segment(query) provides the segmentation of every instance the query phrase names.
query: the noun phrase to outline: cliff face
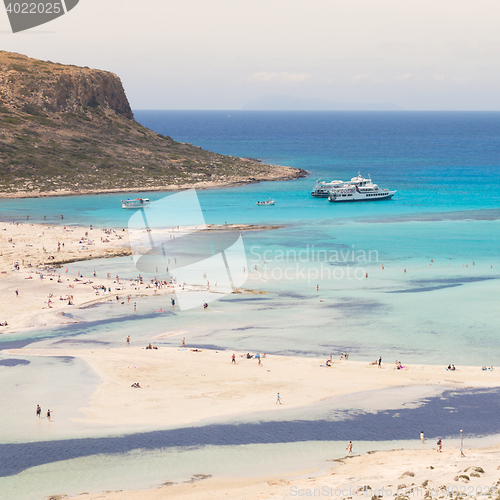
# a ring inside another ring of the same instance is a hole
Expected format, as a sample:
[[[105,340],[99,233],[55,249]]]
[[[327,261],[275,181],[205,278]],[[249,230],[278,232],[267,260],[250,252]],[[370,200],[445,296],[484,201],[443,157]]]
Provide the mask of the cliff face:
[[[130,119],[133,119],[133,114],[119,78],[115,74],[98,71],[88,71],[68,73],[60,75],[55,84],[55,100],[49,100],[45,104],[46,108],[52,111],[73,111],[79,109],[83,106],[89,106],[94,107],[99,106],[106,107],[113,111]]]
[[[59,64],[31,59],[26,56],[0,51],[0,95],[4,105],[12,109],[22,109],[27,105],[35,106],[49,112],[75,111],[85,106],[95,107],[99,106],[113,111],[128,118],[133,119],[133,114],[126,96],[120,79],[114,74],[109,72]]]
[[[119,78],[108,72],[35,60],[22,55],[0,51],[0,196],[33,196],[118,191],[142,191],[225,186],[265,180],[289,179],[304,176],[304,170],[266,165],[251,160],[221,155],[200,149],[190,144],[179,143],[166,136],[159,135],[136,122]]]

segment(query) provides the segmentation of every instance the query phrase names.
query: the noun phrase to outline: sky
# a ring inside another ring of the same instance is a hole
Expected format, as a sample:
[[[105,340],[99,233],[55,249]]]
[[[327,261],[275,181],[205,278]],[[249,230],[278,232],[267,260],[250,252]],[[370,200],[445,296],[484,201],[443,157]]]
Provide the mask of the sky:
[[[133,109],[241,109],[247,101],[261,96],[286,95],[345,103],[393,103],[406,110],[500,110],[500,0],[176,0],[81,0],[75,8],[60,18],[27,31],[13,34],[4,8],[0,3],[0,49],[24,54],[36,58],[112,71],[121,78]]]

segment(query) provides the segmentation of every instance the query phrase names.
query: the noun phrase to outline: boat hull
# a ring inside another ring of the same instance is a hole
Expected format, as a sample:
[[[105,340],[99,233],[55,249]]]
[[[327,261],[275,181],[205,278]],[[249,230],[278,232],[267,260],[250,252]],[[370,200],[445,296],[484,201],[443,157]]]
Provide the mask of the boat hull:
[[[330,195],[330,193],[315,193],[311,192],[311,196],[317,198],[328,198]]]
[[[350,197],[340,197],[332,198],[331,195],[328,199],[329,202],[340,203],[364,202],[381,201],[390,199],[394,196],[395,192],[386,195],[375,197],[364,197],[360,198]]]
[[[125,209],[139,209],[144,208],[152,203],[149,199],[139,199],[137,200],[122,200],[122,208]]]

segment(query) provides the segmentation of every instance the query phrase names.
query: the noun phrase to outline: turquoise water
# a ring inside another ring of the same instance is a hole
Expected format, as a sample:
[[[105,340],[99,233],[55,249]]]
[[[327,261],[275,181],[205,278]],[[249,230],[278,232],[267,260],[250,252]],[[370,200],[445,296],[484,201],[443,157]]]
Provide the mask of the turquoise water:
[[[80,324],[1,337],[0,349],[16,341],[57,347],[101,347],[121,345],[128,334],[139,344],[165,332],[181,332],[189,345],[259,352],[327,356],[348,350],[353,359],[371,361],[381,356],[384,360],[449,365],[495,365],[500,351],[500,285],[500,113],[376,113],[136,112],[137,120],[159,132],[221,153],[258,158],[270,163],[296,166],[310,171],[309,178],[198,192],[206,223],[251,223],[284,225],[278,230],[243,233],[249,276],[243,288],[267,292],[223,295],[205,311],[199,307],[184,312],[171,308],[169,298],[137,299],[137,312],[131,304],[112,303],[74,312]],[[4,425],[0,435],[2,443],[41,441],[96,432],[64,423],[69,416],[79,416],[78,407],[83,406],[97,379],[83,363],[26,358],[32,364],[3,367],[7,389],[0,398]],[[99,459],[80,458],[41,466],[1,480],[12,492],[21,481],[29,486],[43,480],[49,495],[51,477],[65,477],[60,493],[89,490],[88,477],[93,477],[96,490],[158,484],[167,470],[167,479],[205,472],[202,466],[210,456],[214,473],[240,473],[227,457],[248,453],[248,469],[259,472],[259,454],[277,460],[296,450],[295,445],[262,444],[250,453],[243,445],[195,450],[178,449],[182,464],[177,467],[171,450],[166,457],[150,452],[114,456],[112,477],[107,483],[98,470]],[[126,227],[130,213],[120,208],[121,194],[40,199],[0,200],[0,220],[35,221],[120,228]],[[393,201],[339,205],[308,196],[316,179],[349,179],[360,171],[382,187],[398,190]],[[138,273],[129,257],[71,264],[69,272],[132,277]],[[67,395],[66,405],[53,414],[61,420],[52,429],[32,427],[25,416],[39,402],[57,393]],[[324,463],[324,454],[312,445],[304,455],[312,463]],[[275,207],[256,207],[255,201],[271,197],[277,201]],[[178,337],[166,338],[159,345],[178,345]],[[149,469],[141,480],[129,472]],[[147,193],[153,201],[171,193]],[[183,207],[170,215],[182,222]],[[190,253],[178,253],[180,267]],[[81,476],[73,478],[74,467],[83,467]],[[379,441],[377,447],[395,446],[393,442]],[[32,384],[38,373],[44,376]]]
[[[208,222],[220,223],[228,218],[239,221],[267,221],[294,222],[367,216],[374,217],[401,214],[446,212],[459,210],[498,209],[500,198],[499,154],[500,148],[500,114],[496,112],[403,112],[221,112],[135,111],[136,119],[158,132],[220,153],[259,158],[266,162],[303,168],[311,173],[310,178],[284,183],[263,183],[232,189],[202,192],[200,198]],[[86,223],[92,219],[95,224],[125,225],[128,215],[120,208],[119,201],[123,194],[73,197],[64,199],[0,200],[1,218],[29,216],[34,219],[64,214],[68,221]],[[359,170],[365,176],[370,173],[375,183],[398,191],[393,203],[331,206],[323,200],[311,199],[308,194],[316,178],[345,180],[357,175]],[[271,211],[255,206],[255,201],[269,195],[276,197],[277,205]],[[150,195],[155,200],[161,195]]]

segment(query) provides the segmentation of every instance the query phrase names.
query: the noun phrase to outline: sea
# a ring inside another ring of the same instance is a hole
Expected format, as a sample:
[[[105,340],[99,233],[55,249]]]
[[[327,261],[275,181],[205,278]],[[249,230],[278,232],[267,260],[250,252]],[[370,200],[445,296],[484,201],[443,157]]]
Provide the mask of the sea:
[[[4,389],[0,394],[0,498],[38,499],[48,495],[152,487],[171,481],[189,481],[196,473],[223,476],[263,475],[316,468],[319,474],[332,465],[329,461],[345,454],[345,442],[354,439],[356,451],[418,447],[422,428],[430,439],[441,437],[457,446],[461,429],[469,446],[499,444],[500,425],[495,417],[500,391],[429,386],[354,394],[348,401],[334,398],[305,409],[280,411],[280,419],[258,412],[231,420],[200,422],[193,426],[163,429],[101,428],[73,423],[100,380],[79,358],[12,356],[3,351],[15,347],[87,347],[103,348],[122,345],[127,334],[139,343],[166,332],[183,332],[189,347],[207,348],[327,358],[348,350],[351,359],[372,362],[381,356],[385,362],[467,366],[495,366],[500,352],[500,112],[271,112],[245,111],[134,111],[135,119],[156,132],[222,154],[259,159],[264,163],[302,168],[308,172],[307,178],[196,191],[204,222],[211,224],[253,224],[278,227],[241,233],[246,262],[229,266],[233,279],[245,293],[206,294],[211,306],[205,311],[200,305],[182,311],[171,308],[169,297],[138,298],[135,314],[130,304],[106,304],[73,312],[78,324],[0,336],[0,372]],[[0,200],[0,219],[9,222],[39,222],[119,230],[129,227],[131,213],[121,208],[121,194]],[[371,203],[332,203],[309,196],[316,180],[348,180],[360,173],[382,187],[397,191],[393,199]],[[131,257],[80,262],[68,266],[73,273],[136,277],[139,271]],[[62,401],[50,426],[33,420],[34,408],[40,399]],[[172,202],[166,227],[186,219],[186,207]],[[154,202],[178,195],[171,192],[136,192],[126,197],[148,197]],[[188,250],[177,250],[180,263],[193,260]],[[158,346],[177,346],[178,339],[164,337]],[[257,206],[256,201],[275,199],[275,206]],[[166,273],[163,267],[145,277]]]

